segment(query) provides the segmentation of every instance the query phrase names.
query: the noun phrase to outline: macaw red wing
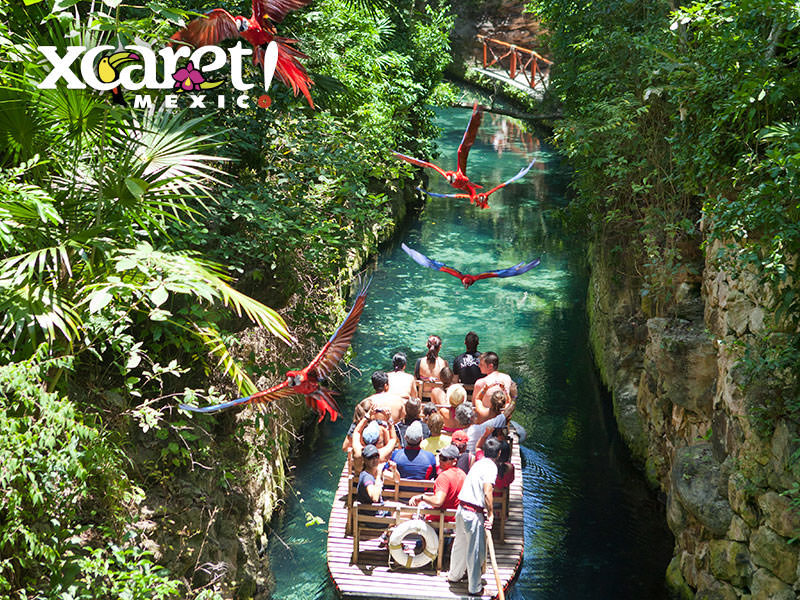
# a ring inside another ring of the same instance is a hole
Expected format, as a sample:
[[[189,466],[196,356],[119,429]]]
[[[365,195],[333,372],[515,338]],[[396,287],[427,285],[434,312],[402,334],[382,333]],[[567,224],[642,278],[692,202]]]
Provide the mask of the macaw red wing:
[[[445,171],[436,165],[432,163],[418,159],[402,154],[398,152],[391,152],[394,156],[412,164],[424,168],[431,168],[435,170],[440,173],[443,177],[447,178],[447,175]]]
[[[515,175],[506,181],[496,186],[485,193],[487,197],[496,191],[517,180],[524,176],[532,167],[536,161],[535,157],[527,166],[522,169]]]
[[[194,412],[208,413],[212,413],[236,406],[254,403],[265,403],[273,401],[296,394],[289,384],[288,379],[263,391],[254,394],[250,396],[215,405],[200,408],[184,404],[179,405],[180,408]]]
[[[338,327],[329,340],[305,370],[309,371],[316,370],[318,380],[328,377],[333,369],[339,362],[349,346],[356,331],[365,304],[367,291],[371,281],[368,281],[360,291],[354,303],[346,317]]]
[[[289,12],[303,7],[309,4],[312,0],[253,0],[252,5],[253,9],[253,13],[257,18],[261,19],[266,15],[273,23],[280,23]]]
[[[468,154],[476,138],[477,132],[481,122],[484,108],[476,102],[473,107],[473,112],[468,125],[465,131],[458,149],[458,169],[464,174],[466,174]]]
[[[215,8],[202,17],[193,20],[183,29],[174,34],[170,39],[186,42],[195,47],[210,45],[216,45],[223,40],[238,37],[239,31],[234,17],[224,9]]]
[[[326,413],[330,415],[331,421],[335,421],[340,413],[338,405],[333,396],[333,392],[321,386],[318,390],[306,396],[306,401],[307,405],[319,414],[319,418],[318,422],[322,421]]]
[[[480,274],[473,277],[476,280],[495,277],[502,277],[500,278],[510,277],[522,274],[534,268],[539,265],[541,261],[539,257],[527,263],[522,262],[508,268],[496,270]]]
[[[460,279],[463,275],[463,274],[441,262],[431,259],[417,251],[401,243],[401,248],[416,262],[422,266],[438,271],[441,271],[452,275]]]
[[[310,106],[315,108],[308,87],[313,84],[305,68],[299,60],[304,59],[308,56],[294,48],[298,40],[276,36],[272,36],[278,48],[278,53],[275,72],[279,80],[292,89],[295,96],[300,92],[304,95]],[[265,48],[262,46],[255,48],[253,62],[264,67]]]

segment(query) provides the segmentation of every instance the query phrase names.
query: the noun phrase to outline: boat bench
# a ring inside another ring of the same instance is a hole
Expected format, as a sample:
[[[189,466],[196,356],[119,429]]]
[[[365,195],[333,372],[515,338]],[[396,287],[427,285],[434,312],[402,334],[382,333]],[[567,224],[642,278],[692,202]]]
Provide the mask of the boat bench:
[[[377,506],[372,504],[362,504],[355,500],[359,480],[351,476],[347,500],[348,514],[346,533],[353,536],[353,550],[352,561],[355,565],[358,561],[359,549],[361,539],[372,539],[390,527],[394,527],[418,515],[424,518],[429,515],[437,517],[427,522],[436,530],[439,540],[439,546],[436,563],[437,572],[441,571],[445,536],[453,536],[455,531],[455,509],[445,510],[433,508],[423,509],[407,506],[411,497],[421,493],[433,493],[434,480],[423,480],[401,479],[399,483],[384,481],[383,496],[385,501],[392,501],[394,505]],[[495,518],[494,536],[499,530],[499,542],[505,539],[505,523],[508,516],[509,488],[495,491],[493,506]],[[385,516],[376,516],[376,510],[388,512]],[[446,520],[449,515],[454,520]]]

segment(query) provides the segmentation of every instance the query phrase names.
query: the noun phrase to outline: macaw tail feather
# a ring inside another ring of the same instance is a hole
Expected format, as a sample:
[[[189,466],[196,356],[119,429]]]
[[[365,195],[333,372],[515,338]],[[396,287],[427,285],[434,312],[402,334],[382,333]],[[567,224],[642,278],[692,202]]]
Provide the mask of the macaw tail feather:
[[[314,109],[314,104],[310,94],[309,86],[314,84],[300,60],[308,57],[294,47],[298,40],[275,36],[274,40],[278,47],[278,54],[275,74],[281,82],[292,89],[295,96],[300,92],[304,95],[310,106]],[[258,47],[255,52],[254,63],[263,65],[265,52],[264,47]]]
[[[333,392],[325,388],[321,387],[311,394],[305,396],[307,405],[318,413],[319,417],[318,423],[322,421],[326,413],[330,415],[331,421],[335,421],[338,417],[340,413],[337,403],[333,396]]]
[[[227,409],[228,408],[244,404],[251,400],[251,396],[246,397],[219,404],[203,407],[197,407],[185,404],[179,404],[179,408],[193,412],[206,413],[212,413]]]

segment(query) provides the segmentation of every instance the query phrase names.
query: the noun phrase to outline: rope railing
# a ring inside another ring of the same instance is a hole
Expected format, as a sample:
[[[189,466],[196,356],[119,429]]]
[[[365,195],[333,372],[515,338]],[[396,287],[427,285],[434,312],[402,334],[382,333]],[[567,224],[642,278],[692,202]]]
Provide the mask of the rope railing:
[[[508,74],[511,79],[516,79],[518,73],[522,73],[525,79],[531,88],[535,88],[537,84],[537,77],[542,86],[546,88],[546,83],[542,69],[538,63],[544,63],[548,67],[554,63],[545,58],[535,51],[479,34],[477,38],[483,45],[483,67],[488,68],[497,64]],[[502,61],[509,58],[507,68]],[[498,55],[505,49],[505,53]]]

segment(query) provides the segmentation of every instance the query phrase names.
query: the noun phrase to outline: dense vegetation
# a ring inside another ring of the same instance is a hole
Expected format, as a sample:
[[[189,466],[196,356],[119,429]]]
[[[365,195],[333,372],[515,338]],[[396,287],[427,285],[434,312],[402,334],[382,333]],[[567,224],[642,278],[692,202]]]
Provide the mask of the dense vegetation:
[[[214,584],[197,594],[192,571],[175,573],[155,564],[130,525],[147,487],[164,485],[203,462],[216,465],[206,477],[228,491],[242,479],[227,467],[208,420],[192,421],[172,410],[177,401],[205,402],[220,399],[206,374],[226,371],[229,391],[250,393],[261,375],[268,379],[285,368],[273,341],[260,353],[235,348],[239,331],[250,323],[289,343],[292,333],[305,341],[295,355],[310,354],[342,313],[336,296],[353,271],[355,256],[370,253],[393,219],[392,202],[409,170],[390,158],[389,148],[424,149],[432,133],[424,103],[438,84],[448,57],[449,18],[442,7],[400,2],[388,7],[320,0],[281,23],[281,34],[299,38],[313,79],[314,111],[275,82],[269,91],[273,105],[219,110],[145,110],[113,106],[108,95],[85,90],[36,88],[46,73],[39,46],[125,44],[135,40],[161,47],[188,15],[219,4],[150,2],[140,8],[113,0],[95,3],[62,0],[24,6],[22,2],[0,5],[0,381],[0,596],[39,598],[114,598],[212,597]],[[289,438],[250,438],[260,457],[281,461],[275,447]],[[144,462],[133,447],[144,439],[149,450]]]
[[[551,31],[550,45],[557,63],[552,87],[566,117],[556,129],[556,141],[575,167],[576,204],[572,217],[607,241],[620,262],[631,256],[643,279],[643,308],[653,315],[669,313],[675,306],[676,284],[696,274],[698,254],[690,252],[704,240],[707,248],[719,249],[714,258],[735,273],[754,273],[767,292],[763,300],[771,308],[765,332],[739,348],[746,370],[744,385],[768,386],[750,408],[754,426],[767,434],[778,417],[800,421],[800,333],[800,296],[797,292],[800,244],[800,123],[797,116],[800,87],[800,16],[795,3],[780,0],[694,1],[679,8],[671,2],[614,0],[578,4],[569,0],[531,0],[529,7]]]

